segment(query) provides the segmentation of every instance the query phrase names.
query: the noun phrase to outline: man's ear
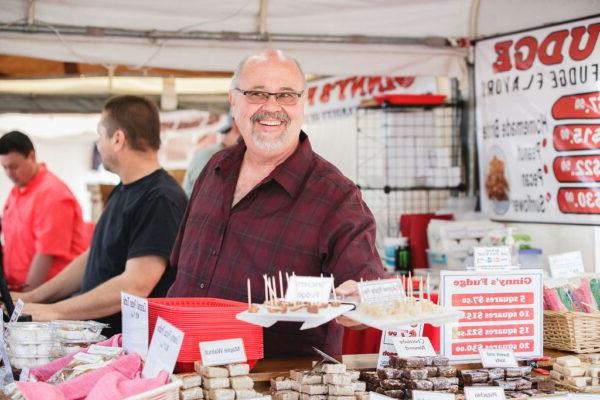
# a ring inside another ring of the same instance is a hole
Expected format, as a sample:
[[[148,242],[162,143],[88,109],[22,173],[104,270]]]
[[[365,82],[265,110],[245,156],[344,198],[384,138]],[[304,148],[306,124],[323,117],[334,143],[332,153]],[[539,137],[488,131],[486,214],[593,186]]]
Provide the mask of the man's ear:
[[[36,155],[35,150],[31,150],[27,156],[26,158],[30,161],[32,162],[36,162]]]
[[[121,150],[125,148],[126,144],[126,137],[125,132],[121,129],[117,129],[114,133],[111,139],[112,144],[115,150]]]

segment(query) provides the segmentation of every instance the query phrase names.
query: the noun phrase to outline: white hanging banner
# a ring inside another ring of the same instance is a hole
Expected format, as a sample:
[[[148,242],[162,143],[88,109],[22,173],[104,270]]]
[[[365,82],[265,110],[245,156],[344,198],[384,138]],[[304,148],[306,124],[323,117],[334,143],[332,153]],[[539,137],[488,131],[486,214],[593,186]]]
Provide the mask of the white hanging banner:
[[[589,224],[600,225],[600,66],[600,16],[578,21],[480,41],[475,45],[476,117],[482,210],[496,220]]]

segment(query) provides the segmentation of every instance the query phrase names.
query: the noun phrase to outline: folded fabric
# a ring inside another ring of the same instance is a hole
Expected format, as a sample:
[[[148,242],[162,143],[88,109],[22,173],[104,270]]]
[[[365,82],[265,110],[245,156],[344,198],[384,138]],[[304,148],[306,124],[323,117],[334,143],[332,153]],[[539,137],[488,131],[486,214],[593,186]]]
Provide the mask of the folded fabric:
[[[109,365],[86,373],[70,380],[55,386],[63,393],[65,400],[75,400],[85,398],[100,379],[106,375],[114,371],[118,372],[126,378],[131,379],[139,376],[142,364],[141,357],[137,354],[129,354],[114,361]]]
[[[169,375],[166,371],[161,371],[156,378],[143,379],[139,378],[131,380],[127,378],[120,373],[115,371],[107,374],[100,379],[87,396],[85,400],[112,400],[121,399],[165,385],[168,381]]]
[[[48,400],[66,400],[63,394],[56,386],[43,382],[16,382],[16,384],[21,393],[26,400],[37,400],[41,399]]]
[[[79,352],[87,352],[87,348],[85,350],[73,352],[66,356],[62,357],[42,366],[34,368],[30,370],[30,376],[35,377],[38,381],[45,382],[57,372],[68,365],[73,358],[73,356]],[[121,347],[122,339],[122,334],[117,334],[102,342],[97,343],[97,345],[112,347]]]

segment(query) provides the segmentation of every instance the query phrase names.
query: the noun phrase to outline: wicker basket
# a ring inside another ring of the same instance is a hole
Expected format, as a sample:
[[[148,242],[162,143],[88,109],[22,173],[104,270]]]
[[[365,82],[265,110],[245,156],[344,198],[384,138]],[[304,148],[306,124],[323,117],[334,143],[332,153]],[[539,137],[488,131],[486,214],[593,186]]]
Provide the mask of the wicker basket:
[[[544,311],[544,347],[554,349],[579,353],[589,353],[600,352],[600,313],[564,312],[548,311]]]

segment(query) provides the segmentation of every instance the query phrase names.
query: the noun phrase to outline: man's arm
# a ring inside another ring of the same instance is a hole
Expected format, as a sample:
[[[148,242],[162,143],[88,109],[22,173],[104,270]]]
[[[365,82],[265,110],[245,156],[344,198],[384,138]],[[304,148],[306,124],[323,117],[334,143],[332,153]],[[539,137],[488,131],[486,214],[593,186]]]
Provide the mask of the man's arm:
[[[32,315],[33,321],[47,321],[57,319],[85,320],[94,319],[111,315],[120,311],[121,303],[120,292],[126,292],[141,297],[147,297],[159,281],[165,271],[167,264],[167,260],[158,256],[144,256],[130,259],[126,263],[124,272],[83,294],[52,304],[25,304],[23,313]]]
[[[41,285],[46,279],[49,271],[55,258],[51,255],[39,253],[35,254],[30,266],[26,280],[22,287],[22,291],[30,291]]]
[[[89,248],[76,258],[56,276],[52,279],[33,290],[29,292],[19,293],[11,292],[13,300],[21,299],[26,303],[49,303],[61,300],[71,295],[80,289],[89,254]]]

